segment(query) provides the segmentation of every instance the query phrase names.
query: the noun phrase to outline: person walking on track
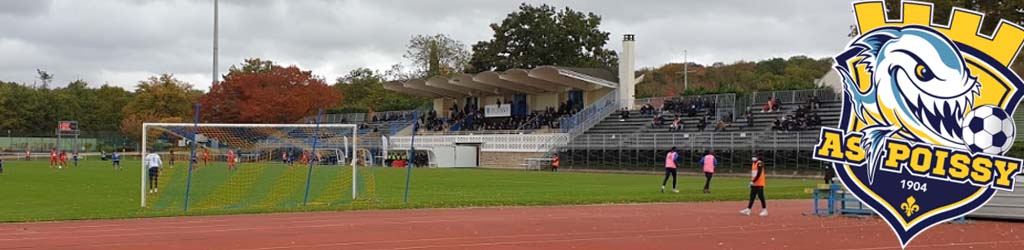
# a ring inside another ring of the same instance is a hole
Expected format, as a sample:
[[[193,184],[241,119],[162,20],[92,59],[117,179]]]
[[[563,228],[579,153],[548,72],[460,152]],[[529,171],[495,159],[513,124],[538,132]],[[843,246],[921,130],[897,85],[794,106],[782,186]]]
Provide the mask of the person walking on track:
[[[665,190],[665,186],[670,176],[671,176],[672,180],[672,190],[674,193],[678,193],[677,185],[677,168],[676,163],[678,160],[678,153],[676,147],[672,147],[666,155],[665,162],[665,176],[661,188],[661,190],[664,194]]]
[[[752,157],[752,178],[750,184],[750,194],[747,208],[740,211],[741,214],[746,215],[750,215],[754,202],[755,197],[759,198],[762,208],[759,215],[762,216],[768,216],[768,211],[766,206],[764,190],[765,186],[765,179],[766,171],[762,160],[761,153],[757,153],[756,157]]]
[[[705,156],[701,158],[699,163],[703,165],[703,170],[706,180],[703,190],[704,194],[710,194],[710,182],[714,173],[714,170],[718,163],[717,159],[714,155],[713,151],[708,150]]]

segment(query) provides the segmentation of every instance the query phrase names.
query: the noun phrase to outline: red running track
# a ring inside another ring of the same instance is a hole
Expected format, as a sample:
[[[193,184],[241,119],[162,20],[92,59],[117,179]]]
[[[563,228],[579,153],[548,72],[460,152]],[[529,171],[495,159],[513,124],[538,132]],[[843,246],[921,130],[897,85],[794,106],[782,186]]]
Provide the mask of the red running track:
[[[805,200],[787,201],[769,201],[770,217],[742,216],[737,212],[746,203],[734,202],[494,208],[400,210],[185,217],[115,220],[0,224],[0,249],[355,249],[488,249],[706,249],[898,249],[900,244],[880,219],[828,218],[801,215],[810,209],[812,202]],[[1018,249],[1024,246],[1024,223],[973,221],[966,224],[943,224],[929,230],[909,244],[909,249]]]

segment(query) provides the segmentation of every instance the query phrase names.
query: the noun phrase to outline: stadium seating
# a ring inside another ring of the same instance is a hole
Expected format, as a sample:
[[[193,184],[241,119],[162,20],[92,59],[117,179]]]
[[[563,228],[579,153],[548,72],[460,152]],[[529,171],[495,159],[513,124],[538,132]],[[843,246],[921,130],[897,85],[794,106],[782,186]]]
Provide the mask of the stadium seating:
[[[812,160],[808,148],[817,143],[819,126],[810,126],[794,131],[776,131],[771,128],[780,116],[792,115],[806,101],[792,100],[781,104],[781,109],[774,112],[761,112],[764,103],[754,103],[737,108],[732,122],[722,131],[715,131],[715,126],[719,117],[708,116],[707,125],[702,133],[697,126],[701,118],[708,114],[707,110],[698,110],[694,116],[682,115],[682,131],[670,131],[669,126],[676,115],[671,112],[663,112],[664,121],[661,127],[652,128],[651,124],[654,116],[650,114],[645,115],[637,110],[629,111],[629,118],[622,119],[619,112],[615,112],[574,139],[565,147],[558,150],[569,168],[578,167],[604,169],[661,169],[665,151],[676,146],[683,158],[681,165],[685,167],[696,164],[696,160],[708,150],[714,150],[722,161],[724,171],[742,172],[749,167],[749,159],[756,152],[761,152],[766,160],[776,164],[788,171],[820,171],[820,163]],[[842,102],[832,96],[821,97],[816,112],[824,126],[835,126],[840,120]],[[749,107],[754,125],[749,126],[742,113]],[[720,115],[733,110],[717,110]]]

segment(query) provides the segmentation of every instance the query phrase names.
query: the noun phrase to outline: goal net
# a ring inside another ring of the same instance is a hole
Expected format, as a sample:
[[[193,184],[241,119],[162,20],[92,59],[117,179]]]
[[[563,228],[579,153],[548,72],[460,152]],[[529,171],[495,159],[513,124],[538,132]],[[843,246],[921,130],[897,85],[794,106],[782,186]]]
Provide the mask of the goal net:
[[[151,153],[158,155],[163,163],[155,181],[151,181],[150,172],[143,159],[141,179],[141,206],[153,209],[239,209],[269,207],[287,207],[347,204],[373,197],[373,170],[357,166],[355,158],[359,143],[357,126],[352,124],[226,124],[147,123],[143,125],[142,158]],[[190,154],[195,143],[195,164],[189,172]]]

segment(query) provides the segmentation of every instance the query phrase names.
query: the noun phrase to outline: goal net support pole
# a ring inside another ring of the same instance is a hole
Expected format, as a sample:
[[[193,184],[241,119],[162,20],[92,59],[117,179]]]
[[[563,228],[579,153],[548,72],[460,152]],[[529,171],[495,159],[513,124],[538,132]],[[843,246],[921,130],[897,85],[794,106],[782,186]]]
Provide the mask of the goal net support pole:
[[[317,151],[317,143],[319,139],[319,130],[321,119],[323,115],[323,109],[320,109],[316,118],[316,123],[315,121],[316,128],[313,133],[312,144],[312,152],[314,160],[309,161],[309,166],[307,174],[305,191],[303,201],[303,206],[306,206],[308,202],[311,180],[312,182],[313,169],[314,163],[321,160],[320,155]]]

